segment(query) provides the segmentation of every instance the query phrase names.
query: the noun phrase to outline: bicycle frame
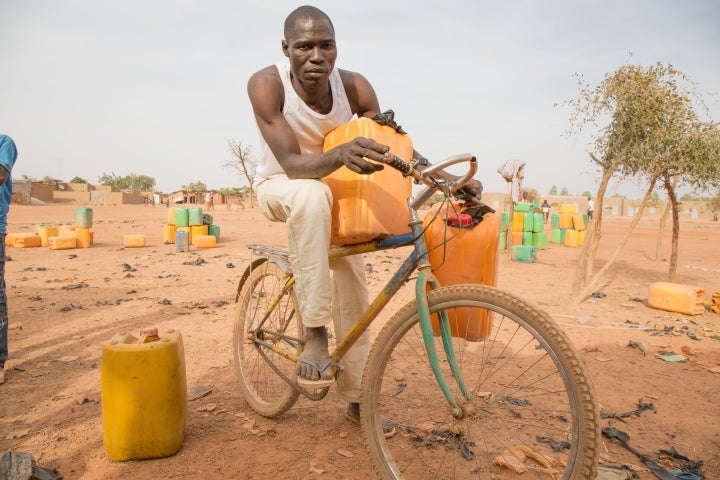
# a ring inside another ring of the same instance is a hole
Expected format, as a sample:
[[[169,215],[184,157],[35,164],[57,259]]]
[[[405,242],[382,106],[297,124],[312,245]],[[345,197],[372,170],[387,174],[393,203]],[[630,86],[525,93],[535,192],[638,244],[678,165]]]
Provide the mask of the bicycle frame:
[[[430,175],[455,163],[471,161],[470,172],[453,185],[455,191],[472,178],[476,168],[474,157],[456,156],[439,163],[423,172],[416,171],[410,165],[395,157],[391,165],[404,173],[428,184],[428,188],[415,197],[408,199],[411,232],[382,239],[348,246],[332,246],[329,252],[329,259],[352,255],[379,251],[414,245],[413,250],[348,333],[330,353],[330,357],[338,360],[343,357],[372,323],[394,295],[408,280],[414,271],[418,269],[418,276],[415,287],[415,293],[423,338],[431,368],[439,385],[455,416],[462,417],[462,411],[440,369],[437,351],[434,342],[426,290],[442,287],[432,273],[425,240],[422,223],[417,214],[417,208],[428,200],[437,186],[430,185],[427,181]],[[464,384],[454,351],[447,314],[443,311],[438,312],[443,349],[454,378],[465,400],[470,400],[470,394]],[[283,297],[294,286],[294,277],[289,275],[284,287],[257,327],[258,331]],[[289,360],[297,362],[297,356],[282,350],[255,335],[254,342]],[[287,337],[283,339],[290,342],[298,340]],[[269,361],[268,357],[261,351],[262,356]],[[251,249],[261,247],[249,245]]]

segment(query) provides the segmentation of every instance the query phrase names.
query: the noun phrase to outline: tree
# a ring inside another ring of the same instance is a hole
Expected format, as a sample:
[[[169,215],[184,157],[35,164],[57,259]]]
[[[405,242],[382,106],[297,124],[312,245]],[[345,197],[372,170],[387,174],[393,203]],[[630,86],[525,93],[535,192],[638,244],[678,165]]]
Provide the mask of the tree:
[[[603,177],[597,195],[596,216],[586,238],[574,287],[577,294],[586,283],[586,290],[599,279],[599,274],[592,278],[592,267],[600,238],[602,200],[609,180],[614,175],[644,179],[650,186],[635,217],[639,219],[656,183],[660,183],[668,194],[673,212],[673,248],[668,277],[671,282],[675,277],[679,231],[679,218],[673,178],[685,184],[705,189],[720,182],[720,137],[717,126],[709,121],[701,121],[695,109],[696,104],[707,110],[689,78],[671,66],[658,63],[648,68],[634,65],[625,65],[605,76],[601,84],[593,88],[579,80],[580,94],[578,99],[567,102],[574,110],[571,116],[571,129],[582,130],[585,126],[607,122],[594,139],[594,148],[600,155],[590,154],[593,161],[601,167]],[[633,221],[629,228],[629,232],[637,222]],[[618,255],[614,254],[609,263]],[[626,240],[618,247],[623,247]]]
[[[569,194],[568,189],[565,187],[563,187],[560,192],[560,196],[568,196]]]
[[[581,196],[586,198],[591,197],[591,193],[588,191],[584,191],[581,195]]]
[[[552,185],[548,193],[548,195],[555,196],[557,195],[558,190],[556,185]]]
[[[154,189],[156,182],[154,178],[144,175],[130,174],[122,177],[117,175],[113,172],[110,174],[103,173],[98,179],[99,185],[105,185],[112,186],[121,190],[130,190],[151,191]]]
[[[198,181],[190,183],[181,187],[184,190],[192,191],[196,192],[207,191],[207,187],[205,183],[199,180]]]
[[[233,158],[223,165],[233,169],[244,178],[248,182],[249,190],[250,206],[253,207],[254,187],[254,180],[256,169],[256,161],[253,156],[251,146],[243,147],[242,140],[238,141],[231,139],[227,140],[229,148]]]
[[[87,184],[88,182],[84,179],[78,176],[76,176],[72,178],[69,183],[74,184]]]

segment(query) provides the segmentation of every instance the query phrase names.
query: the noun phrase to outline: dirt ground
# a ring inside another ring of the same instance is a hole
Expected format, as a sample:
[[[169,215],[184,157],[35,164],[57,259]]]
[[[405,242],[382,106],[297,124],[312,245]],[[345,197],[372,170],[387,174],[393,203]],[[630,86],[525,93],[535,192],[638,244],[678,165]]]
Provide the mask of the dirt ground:
[[[180,253],[162,242],[162,227],[168,217],[165,206],[93,206],[95,244],[88,249],[9,248],[6,275],[10,321],[7,381],[0,388],[0,451],[30,452],[41,466],[55,469],[67,479],[156,478],[257,479],[344,479],[375,478],[358,429],[343,417],[344,405],[332,391],[322,403],[302,400],[279,420],[268,420],[251,411],[241,394],[234,374],[231,346],[235,287],[249,258],[246,243],[284,244],[284,226],[267,222],[257,209],[229,210],[220,205],[211,213],[222,234],[218,248]],[[551,244],[538,254],[538,263],[517,263],[501,255],[498,286],[522,297],[553,315],[568,333],[587,366],[604,414],[602,426],[613,426],[629,434],[631,446],[651,456],[673,448],[693,461],[702,461],[706,479],[720,479],[720,315],[711,312],[690,316],[652,309],[646,303],[650,282],[665,281],[671,240],[667,231],[663,240],[663,259],[655,261],[657,223],[643,220],[600,290],[607,296],[573,304],[570,290],[580,249]],[[208,387],[212,393],[188,403],[185,441],[180,451],[169,458],[112,463],[104,452],[100,368],[103,345],[118,332],[134,332],[147,325],[180,330],[184,343],[188,385]],[[705,289],[709,303],[712,292],[720,291],[720,222],[688,221],[682,224],[677,282]],[[9,216],[9,233],[30,232],[37,223],[60,225],[73,223],[75,206],[12,206]],[[614,441],[603,438],[602,464],[631,466],[642,479],[656,478],[637,457]],[[376,292],[401,260],[402,250],[367,255],[371,293]],[[608,258],[627,227],[627,219],[605,219],[598,264]],[[146,234],[146,248],[122,248],[124,234]],[[386,309],[390,314],[411,298],[403,289]],[[669,362],[660,358],[659,352],[683,353],[686,362]]]

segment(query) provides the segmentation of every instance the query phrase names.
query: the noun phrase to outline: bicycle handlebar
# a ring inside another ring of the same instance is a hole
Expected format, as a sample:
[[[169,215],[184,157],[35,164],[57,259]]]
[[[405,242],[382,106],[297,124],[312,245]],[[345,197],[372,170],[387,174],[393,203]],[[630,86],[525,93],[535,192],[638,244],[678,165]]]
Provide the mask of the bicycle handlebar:
[[[422,183],[428,187],[418,195],[414,207],[418,207],[427,201],[435,190],[439,190],[439,184],[444,182],[433,177],[433,174],[444,170],[448,167],[452,165],[464,162],[469,162],[469,168],[465,174],[451,182],[445,182],[448,191],[461,200],[474,203],[479,206],[486,206],[486,204],[475,197],[461,191],[462,187],[471,181],[477,170],[477,158],[469,154],[462,154],[453,156],[429,166],[422,170],[417,169],[413,164],[402,159],[391,153],[390,158],[386,163],[391,167],[396,169],[406,176],[411,176],[418,184]]]

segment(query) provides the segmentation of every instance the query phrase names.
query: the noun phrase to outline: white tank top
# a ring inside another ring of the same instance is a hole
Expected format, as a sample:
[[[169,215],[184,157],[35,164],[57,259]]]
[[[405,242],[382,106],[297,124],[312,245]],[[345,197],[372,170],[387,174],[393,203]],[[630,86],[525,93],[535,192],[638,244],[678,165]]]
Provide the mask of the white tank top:
[[[350,121],[353,115],[339,72],[335,67],[331,73],[329,78],[333,101],[331,111],[326,114],[321,114],[308,107],[295,91],[291,82],[289,64],[284,62],[276,64],[284,89],[284,96],[283,115],[295,133],[302,154],[314,154],[321,153],[325,135],[333,129]],[[258,177],[267,178],[276,174],[284,173],[273,153],[260,133],[261,152],[256,172]]]

